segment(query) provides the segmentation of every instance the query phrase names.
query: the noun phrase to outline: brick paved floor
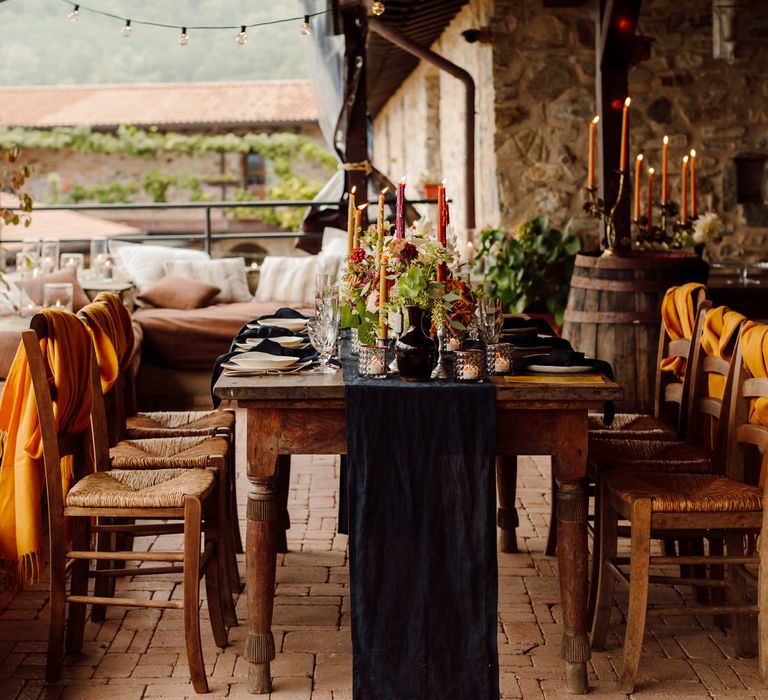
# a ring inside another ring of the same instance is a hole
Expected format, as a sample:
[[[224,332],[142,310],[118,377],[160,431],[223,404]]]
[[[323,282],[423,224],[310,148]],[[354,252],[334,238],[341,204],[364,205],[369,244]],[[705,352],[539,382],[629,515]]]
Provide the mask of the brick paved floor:
[[[290,553],[279,557],[274,625],[278,656],[273,664],[274,686],[272,700],[351,700],[351,658],[345,536],[336,535],[337,467],[333,458],[294,458],[290,506],[293,524],[289,534]],[[46,687],[43,680],[45,653],[47,598],[44,586],[35,586],[16,595],[0,590],[0,700],[47,698],[122,700],[195,697],[188,680],[179,611],[110,609],[106,623],[88,624],[83,654],[67,658],[62,683]],[[549,467],[546,459],[521,459],[518,494],[521,524],[519,532],[520,555],[499,555],[499,627],[500,679],[503,698],[558,699],[565,697],[559,649],[561,630],[555,560],[543,555],[549,509]],[[646,638],[635,698],[766,698],[768,690],[759,685],[757,660],[732,658],[733,641],[707,618],[652,619]],[[247,668],[242,654],[246,631],[246,600],[242,596],[237,607],[241,625],[230,631],[231,646],[223,651],[215,647],[205,618],[202,632],[212,697],[245,698]],[[622,615],[615,609],[608,651],[595,654],[589,669],[593,697],[627,698],[616,691],[617,670],[621,661]],[[165,598],[179,594],[173,578],[125,580],[120,583],[121,594]],[[677,591],[652,590],[653,600],[680,601]],[[240,460],[240,507],[243,512],[246,487]]]

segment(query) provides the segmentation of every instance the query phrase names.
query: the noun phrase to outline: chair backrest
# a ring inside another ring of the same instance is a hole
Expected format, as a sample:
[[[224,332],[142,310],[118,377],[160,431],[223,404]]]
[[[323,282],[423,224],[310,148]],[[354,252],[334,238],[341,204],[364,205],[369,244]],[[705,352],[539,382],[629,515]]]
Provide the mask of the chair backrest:
[[[751,403],[757,399],[768,399],[768,379],[754,377],[744,363],[741,343],[738,343],[733,360],[733,378],[728,395],[727,427],[723,430],[726,446],[719,454],[722,470],[729,477],[755,485],[765,486],[768,463],[768,426],[750,423],[749,419]]]
[[[654,399],[654,416],[670,425],[678,425],[678,433],[681,437],[685,437],[684,426],[685,412],[684,408],[687,400],[690,371],[691,349],[692,339],[686,338],[672,340],[662,319],[659,337],[657,354]],[[674,372],[661,370],[664,359],[678,358],[686,362],[686,371],[682,381]],[[698,312],[703,308],[708,308],[712,305],[706,298],[706,289],[701,289],[696,292],[693,300],[698,319]],[[692,337],[696,337],[697,328],[695,324]]]
[[[698,334],[697,341],[693,344],[690,366],[690,381],[684,419],[685,439],[689,442],[700,445],[714,452],[728,441],[727,425],[721,425],[727,417],[731,399],[731,391],[736,377],[734,364],[741,324],[736,327],[732,335],[734,344],[730,360],[708,355],[703,343],[704,321],[712,306],[709,302],[700,309],[697,319]],[[710,388],[714,376],[720,377],[724,389],[722,398],[712,394]]]

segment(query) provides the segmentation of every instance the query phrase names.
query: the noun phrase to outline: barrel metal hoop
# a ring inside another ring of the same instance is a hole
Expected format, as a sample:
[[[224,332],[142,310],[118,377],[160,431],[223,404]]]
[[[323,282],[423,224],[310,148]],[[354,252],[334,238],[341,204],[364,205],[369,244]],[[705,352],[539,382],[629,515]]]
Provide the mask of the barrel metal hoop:
[[[700,260],[696,255],[686,256],[655,256],[651,255],[645,256],[599,256],[577,255],[575,263],[575,268],[589,268],[612,269],[631,270],[666,269],[675,268],[679,270],[689,265],[701,265]]]
[[[571,280],[570,286],[575,288],[604,291],[633,293],[654,292],[665,292],[669,287],[674,285],[667,281],[625,280],[617,280],[585,277],[574,275]]]
[[[620,311],[616,312],[604,311],[587,311],[573,310],[567,309],[565,315],[565,322],[576,323],[613,324],[646,325],[658,325],[660,322],[660,314],[657,312],[644,312]]]

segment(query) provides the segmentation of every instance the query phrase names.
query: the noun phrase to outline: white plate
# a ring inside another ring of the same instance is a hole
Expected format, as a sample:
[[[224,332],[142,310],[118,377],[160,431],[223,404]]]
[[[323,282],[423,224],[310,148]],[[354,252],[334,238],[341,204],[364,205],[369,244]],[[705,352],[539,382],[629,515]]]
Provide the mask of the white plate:
[[[307,323],[307,319],[297,318],[288,318],[284,319],[278,318],[266,318],[257,321],[257,324],[261,326],[275,326],[292,331],[301,331],[306,329]]]
[[[234,376],[257,376],[296,373],[313,363],[310,361],[306,361],[286,368],[281,368],[271,367],[257,368],[243,367],[238,365],[226,363],[222,364],[222,368],[226,374]]]
[[[231,358],[229,362],[238,366],[251,369],[278,369],[291,367],[299,362],[299,358],[288,356],[279,356],[269,355],[252,351],[250,351]]]
[[[300,336],[276,336],[278,337],[266,338],[249,338],[244,342],[251,346],[257,346],[264,340],[270,340],[284,347],[299,347],[306,342],[305,339]]]
[[[532,364],[527,367],[526,369],[533,372],[559,374],[584,373],[592,371],[598,371],[594,368],[589,366],[552,366]]]

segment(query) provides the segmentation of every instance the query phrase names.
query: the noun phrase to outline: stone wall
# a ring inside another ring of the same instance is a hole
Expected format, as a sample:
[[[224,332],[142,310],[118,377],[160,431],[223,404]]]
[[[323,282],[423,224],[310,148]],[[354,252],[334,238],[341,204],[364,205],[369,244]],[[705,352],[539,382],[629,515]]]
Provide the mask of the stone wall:
[[[451,200],[451,221],[462,241],[466,243],[465,210],[465,191],[464,86],[460,81],[429,64],[422,62],[390,100],[374,120],[374,164],[396,181],[403,175],[407,176],[407,196],[414,198],[423,196],[422,185],[427,182],[436,183],[445,178],[448,196]],[[464,30],[485,26],[489,21],[493,0],[479,0],[470,4],[461,11],[432,48],[439,54],[467,70],[476,82],[476,228],[499,222],[499,205],[495,174],[497,170],[493,136],[495,131],[494,92],[492,73],[492,48],[488,43],[467,43],[461,34]],[[435,212],[429,212],[430,218],[435,221]]]
[[[583,188],[586,182],[588,122],[595,113],[594,8],[544,8],[540,0],[473,0],[453,21],[432,48],[470,71],[477,83],[477,227],[498,224],[510,227],[538,213],[549,214],[556,225],[571,219],[589,248],[597,243],[597,224],[582,213]],[[646,161],[660,170],[661,138],[670,135],[670,194],[679,201],[680,158],[692,148],[697,148],[700,211],[714,210],[758,248],[768,225],[768,176],[764,177],[762,203],[737,202],[736,156],[768,156],[768,2],[747,0],[737,18],[735,63],[713,58],[712,1],[706,0],[644,0],[637,33],[652,39],[650,59],[634,67],[630,72],[631,118],[631,155],[644,151]],[[375,159],[380,168],[394,177],[405,170],[415,174],[427,162],[429,147],[425,131],[428,78],[437,74],[422,63],[375,119]],[[433,126],[429,135],[439,134],[439,162],[432,162],[448,179],[457,219],[460,215],[463,134],[460,110],[461,87],[455,79],[440,74],[439,129]],[[488,25],[492,31],[492,44],[466,44],[460,32]]]

